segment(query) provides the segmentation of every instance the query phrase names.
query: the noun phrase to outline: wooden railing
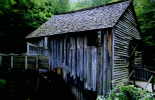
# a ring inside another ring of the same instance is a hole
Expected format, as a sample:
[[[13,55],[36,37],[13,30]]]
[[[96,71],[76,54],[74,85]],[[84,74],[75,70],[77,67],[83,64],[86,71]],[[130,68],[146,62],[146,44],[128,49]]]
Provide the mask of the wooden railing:
[[[147,85],[151,83],[152,87],[152,91],[154,91],[155,93],[155,86],[154,88],[155,82],[155,71],[152,71],[146,68],[134,68],[132,72],[130,73],[129,80],[132,80],[134,85],[135,85],[135,81],[143,81],[147,82],[146,86],[145,87],[149,86]]]
[[[148,81],[152,74],[153,76],[153,73],[149,70],[145,68],[135,68],[135,80],[144,81]]]
[[[3,70],[15,69],[24,70],[37,70],[44,69],[48,70],[50,69],[48,57],[46,56],[39,56],[41,55],[35,56],[21,55],[13,54],[7,55],[9,54],[0,54],[0,69]]]
[[[27,55],[39,55],[37,54],[43,55],[47,55],[47,48],[46,48],[42,46],[38,46],[34,44],[28,43],[27,44]]]

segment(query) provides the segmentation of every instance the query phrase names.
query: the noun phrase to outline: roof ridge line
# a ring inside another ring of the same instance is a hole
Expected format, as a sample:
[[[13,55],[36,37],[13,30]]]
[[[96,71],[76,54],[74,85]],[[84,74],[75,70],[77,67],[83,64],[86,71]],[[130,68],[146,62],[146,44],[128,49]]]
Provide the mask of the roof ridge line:
[[[120,3],[125,2],[131,2],[133,0],[128,0],[124,1],[120,0],[122,1],[111,2],[113,3],[102,4],[98,6],[88,7],[89,8],[84,8],[77,10],[66,12],[56,14],[53,16],[59,15],[68,14],[82,11],[89,10],[101,7],[110,6],[111,5]]]

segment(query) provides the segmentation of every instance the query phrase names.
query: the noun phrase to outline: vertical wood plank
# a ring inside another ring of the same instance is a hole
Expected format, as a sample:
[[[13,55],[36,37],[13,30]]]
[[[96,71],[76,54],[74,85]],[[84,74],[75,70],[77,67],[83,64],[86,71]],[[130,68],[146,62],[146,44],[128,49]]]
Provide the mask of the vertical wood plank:
[[[11,69],[13,69],[14,65],[13,61],[14,63],[14,56],[12,54],[11,59]]]
[[[109,52],[108,59],[109,59],[108,64],[108,85],[107,83],[108,90],[107,90],[109,93],[112,88],[112,30],[110,29],[108,29],[108,44],[107,42],[108,46],[108,54]]]
[[[61,64],[58,64],[62,67],[63,66],[62,63],[62,39],[60,39],[60,49],[59,47],[60,51],[60,59],[59,63]]]
[[[88,89],[91,90],[91,88],[92,82],[91,84],[92,78],[91,72],[92,68],[92,56],[91,49],[92,51],[91,47],[88,47],[88,60],[87,58],[88,62],[88,67],[87,65],[88,71]]]
[[[72,37],[70,37],[69,45],[68,52],[69,53],[68,56],[69,56],[68,59],[68,67],[70,68],[68,68],[70,72],[72,69],[72,63],[71,65],[72,61]]]
[[[39,59],[37,55],[36,58],[36,70],[39,70]]]
[[[27,43],[27,55],[31,54],[30,53],[30,47],[28,41]]]
[[[67,40],[65,36],[64,41],[64,59],[63,64],[64,62],[64,67],[66,67],[66,52],[67,44]]]
[[[27,61],[28,63],[27,56],[25,56],[25,57],[25,70],[27,70],[28,66]]]
[[[103,73],[103,94],[106,94],[107,90],[107,74],[108,60],[108,56],[107,43],[107,30],[106,33],[104,35],[104,60]]]
[[[49,54],[50,56],[49,57],[51,69],[53,69],[53,40],[51,39],[49,39]]]
[[[75,53],[74,51],[75,55],[74,53],[75,57],[74,55],[75,59],[75,74],[74,78],[75,78],[77,74],[78,77],[78,71],[77,73],[78,69],[77,66],[78,68],[77,63],[77,37],[75,37]]]
[[[84,81],[86,81],[87,77],[87,39],[85,34],[84,39],[84,44],[83,42],[84,46],[84,50],[83,48],[84,53],[83,55],[84,61],[84,67],[83,65],[84,69]]]
[[[47,49],[48,49],[48,37],[44,37],[44,48]]]

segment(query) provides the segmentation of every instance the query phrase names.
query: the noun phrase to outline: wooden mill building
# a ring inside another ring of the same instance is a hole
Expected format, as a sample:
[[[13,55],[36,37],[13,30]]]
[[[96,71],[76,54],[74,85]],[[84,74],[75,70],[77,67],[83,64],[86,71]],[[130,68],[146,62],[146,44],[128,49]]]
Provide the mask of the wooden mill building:
[[[129,72],[130,58],[131,51],[130,48],[130,42],[136,39],[140,40],[140,35],[139,31],[137,27],[136,18],[132,3],[131,1],[127,1],[123,2],[118,2],[110,4],[82,10],[56,15],[51,17],[47,22],[42,25],[36,30],[27,36],[27,53],[30,55],[45,55],[49,56],[51,69],[60,67],[68,71],[65,71],[71,74],[69,75],[74,78],[78,77],[84,81],[84,85],[85,89],[89,90],[96,91],[100,94],[104,94],[108,92],[115,86],[121,82],[128,79]]]

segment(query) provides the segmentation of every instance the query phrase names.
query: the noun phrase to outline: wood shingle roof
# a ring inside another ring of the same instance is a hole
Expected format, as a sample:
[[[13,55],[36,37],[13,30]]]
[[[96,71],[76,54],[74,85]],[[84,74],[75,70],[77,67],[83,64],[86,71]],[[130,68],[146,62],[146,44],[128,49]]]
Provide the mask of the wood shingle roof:
[[[127,8],[130,4],[130,1],[126,1],[124,2],[114,3],[114,4],[103,6],[93,8],[80,11],[69,13],[58,15],[52,16],[47,22],[42,25],[36,30],[28,35],[26,38],[31,38],[35,37],[48,36],[59,34],[74,32],[77,32],[89,30],[102,29],[112,27],[116,24],[119,19],[123,14]]]

